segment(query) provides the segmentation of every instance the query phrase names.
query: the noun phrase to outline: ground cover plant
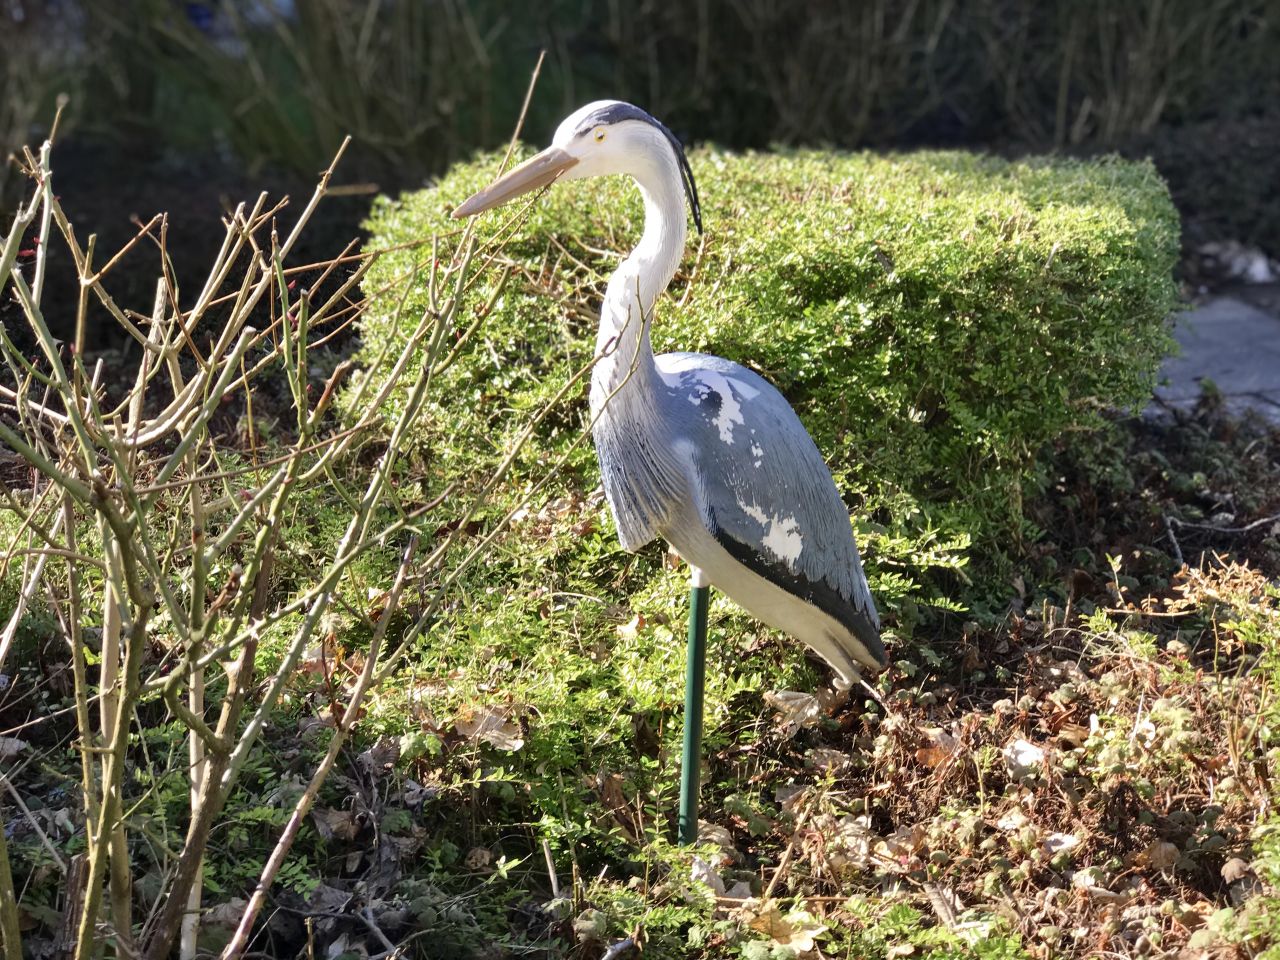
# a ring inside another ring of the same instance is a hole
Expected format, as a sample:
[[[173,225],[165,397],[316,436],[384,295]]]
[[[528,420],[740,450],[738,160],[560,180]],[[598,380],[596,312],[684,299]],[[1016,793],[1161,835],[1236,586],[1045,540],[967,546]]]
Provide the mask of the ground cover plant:
[[[338,322],[360,314],[363,371],[349,369],[315,343],[299,366],[292,321],[316,297],[325,264],[281,276],[266,255],[271,286],[258,326],[294,344],[294,361],[264,352],[281,377],[237,392],[212,421],[201,449],[259,469],[305,444],[297,409],[333,397],[316,428],[338,445],[357,426],[361,439],[334,451],[324,482],[307,483],[274,520],[254,515],[257,531],[275,531],[269,602],[287,606],[328,565],[370,476],[386,476],[384,529],[404,530],[352,565],[260,728],[205,849],[202,951],[223,949],[270,861],[278,880],[268,893],[251,949],[269,955],[642,957],[1248,955],[1268,948],[1280,855],[1274,818],[1280,437],[1258,425],[1224,420],[1210,407],[1172,426],[1113,421],[1104,411],[1142,401],[1164,346],[1177,223],[1149,166],[1030,163],[1018,166],[952,155],[883,159],[702,154],[744,200],[703,176],[709,222],[720,223],[691,251],[655,332],[672,343],[752,360],[783,387],[830,455],[867,543],[872,577],[890,615],[895,667],[872,688],[845,698],[793,647],[723,604],[714,604],[702,843],[694,851],[670,844],[676,790],[685,573],[657,546],[632,556],[616,546],[584,436],[582,382],[601,276],[637,230],[638,207],[619,185],[580,186],[492,219],[482,234],[461,231],[445,218],[452,203],[487,180],[498,160],[489,158],[455,172],[434,191],[386,204],[375,215],[368,260],[337,261],[331,279],[358,269],[369,301],[343,301]],[[54,949],[67,908],[58,863],[85,847],[74,703],[57,579],[33,589],[31,529],[37,484],[6,461],[11,487],[33,491],[0,517],[5,540],[16,545],[0,579],[0,603],[30,594],[0,697],[0,768],[26,807],[6,806],[6,838],[20,903],[16,921],[32,954]],[[187,727],[155,691],[142,692],[123,768],[135,911],[150,916],[181,852],[170,848],[189,816]],[[193,489],[242,511],[241,481],[186,482],[165,517],[176,571],[183,568]],[[334,764],[285,857],[273,845],[324,757]],[[256,671],[270,677],[293,655],[291,642],[266,631],[254,657]],[[12,386],[4,424],[40,422],[30,387]],[[398,603],[389,601],[411,532],[430,564],[412,564]],[[161,619],[144,669],[166,669],[176,647]],[[395,668],[348,713],[370,662]],[[377,658],[376,637],[408,639],[402,658]],[[387,375],[386,359],[400,357],[421,394]],[[355,740],[331,740],[336,717],[356,720]]]

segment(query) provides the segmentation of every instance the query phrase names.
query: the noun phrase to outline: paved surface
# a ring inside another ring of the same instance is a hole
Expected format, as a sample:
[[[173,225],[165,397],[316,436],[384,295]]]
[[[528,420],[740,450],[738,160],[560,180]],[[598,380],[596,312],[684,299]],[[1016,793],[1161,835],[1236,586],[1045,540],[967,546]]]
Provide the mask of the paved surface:
[[[1280,425],[1280,309],[1280,292],[1275,287],[1243,288],[1232,293],[1214,296],[1179,316],[1174,334],[1183,349],[1181,355],[1167,359],[1161,374],[1165,383],[1155,391],[1160,399],[1171,406],[1193,406],[1200,395],[1202,379],[1212,380],[1235,413],[1252,408]]]

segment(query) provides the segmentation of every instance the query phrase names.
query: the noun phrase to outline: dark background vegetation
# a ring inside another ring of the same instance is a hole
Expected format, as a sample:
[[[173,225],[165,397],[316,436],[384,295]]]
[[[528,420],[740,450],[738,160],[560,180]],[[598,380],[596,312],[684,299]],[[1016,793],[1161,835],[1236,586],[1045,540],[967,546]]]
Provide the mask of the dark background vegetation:
[[[1153,156],[1186,220],[1185,245],[1231,238],[1280,255],[1280,3],[1275,0],[968,0],[699,0],[687,3],[576,0],[517,5],[493,0],[297,0],[85,2],[81,0],[0,0],[0,150],[7,152],[45,133],[60,92],[70,96],[56,166],[65,203],[80,225],[114,249],[134,231],[131,218],[171,212],[169,247],[177,263],[207,261],[208,224],[222,209],[262,188],[302,195],[349,132],[355,141],[340,174],[353,193],[324,210],[310,241],[320,248],[356,236],[371,194],[420,186],[456,160],[506,141],[540,49],[548,53],[526,130],[538,142],[568,110],[595,97],[624,97],[647,107],[686,139],[742,148],[782,143],[894,149],[945,145],[1015,153],[1055,151]],[[0,173],[0,207],[12,205],[18,177]],[[117,278],[148,293],[150,267]]]

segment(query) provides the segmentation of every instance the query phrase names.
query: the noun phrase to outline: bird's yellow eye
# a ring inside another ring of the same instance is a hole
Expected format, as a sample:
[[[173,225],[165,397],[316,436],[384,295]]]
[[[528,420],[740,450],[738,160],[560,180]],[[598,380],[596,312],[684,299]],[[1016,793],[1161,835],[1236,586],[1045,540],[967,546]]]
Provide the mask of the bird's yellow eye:
[[[596,142],[600,142],[605,139],[606,133],[603,128],[597,128],[594,132],[594,138]]]

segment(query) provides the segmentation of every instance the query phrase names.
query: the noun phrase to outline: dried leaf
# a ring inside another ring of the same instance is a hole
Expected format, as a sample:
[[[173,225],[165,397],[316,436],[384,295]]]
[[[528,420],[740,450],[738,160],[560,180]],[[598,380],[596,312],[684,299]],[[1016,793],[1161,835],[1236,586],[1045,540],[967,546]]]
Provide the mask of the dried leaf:
[[[597,790],[603,805],[612,816],[614,821],[630,839],[635,840],[633,812],[627,800],[623,787],[626,779],[620,774],[615,773],[609,774],[603,773],[598,776],[590,775],[583,778],[585,784],[588,788]]]
[[[1063,851],[1071,850],[1080,844],[1080,840],[1076,835],[1065,833],[1051,833],[1042,840],[1041,845],[1048,854],[1053,855]]]
[[[831,748],[817,747],[805,752],[805,766],[823,773],[836,773],[851,766],[854,759],[848,754]]]
[[[1053,661],[1044,668],[1049,678],[1059,682],[1070,682],[1078,684],[1087,684],[1089,679],[1077,662],[1070,660]]]
[[[573,921],[573,929],[576,937],[580,943],[596,943],[605,939],[609,931],[609,921],[607,916],[601,911],[594,908],[589,908],[582,911]]]
[[[1046,754],[1044,749],[1023,739],[1019,738],[1012,741],[1004,748],[1003,754],[1009,774],[1014,779],[1019,779],[1039,773],[1043,766]]]
[[[996,823],[997,828],[1006,832],[1013,832],[1018,830],[1028,822],[1026,815],[1019,809],[1015,808],[999,818]]]
[[[850,688],[824,687],[818,690],[816,696],[824,711],[829,715],[838,709],[844,707],[850,701]]]
[[[325,954],[327,960],[337,960],[342,957],[353,957],[362,959],[368,957],[368,950],[365,944],[348,933],[343,932],[329,944]]]
[[[29,746],[28,742],[14,737],[0,736],[0,760],[7,760],[12,758]]]
[[[350,810],[317,807],[312,810],[312,819],[320,835],[325,841],[338,840],[349,841],[354,839],[359,831],[359,825],[355,816]]]
[[[488,869],[493,860],[493,855],[492,851],[484,847],[474,847],[468,853],[464,861],[465,867],[469,870],[475,872],[483,871]]]
[[[783,725],[793,730],[816,725],[825,714],[822,705],[817,697],[812,694],[793,691],[778,691],[764,693],[764,699],[767,704],[777,710]]]
[[[794,814],[808,795],[808,789],[801,785],[784,785],[774,788],[774,797],[783,813]]]
[[[964,906],[958,895],[951,887],[925,881],[922,886],[939,920],[948,930],[956,931],[958,924],[958,917],[964,911]]]
[[[702,858],[695,856],[691,867],[690,877],[693,882],[705,885],[717,896],[725,896],[726,888],[722,878],[708,862]]]
[[[212,907],[201,914],[201,927],[214,926],[225,927],[233,931],[241,920],[248,905],[248,901],[242,898],[235,898]]]
[[[1239,857],[1234,857],[1225,862],[1220,871],[1223,880],[1229,884],[1235,883],[1253,876],[1254,872],[1250,864]]]
[[[926,743],[916,751],[916,759],[923,765],[930,768],[936,767],[952,756],[959,747],[959,740],[954,736],[941,728],[922,728],[919,729],[926,739]]]
[[[1179,859],[1180,853],[1178,846],[1167,841],[1158,840],[1151,843],[1138,857],[1139,862],[1159,871],[1165,871],[1173,868]]]
[[[820,814],[813,819],[807,832],[822,839],[819,843],[808,843],[804,845],[817,872],[830,872],[838,875],[852,871],[862,872],[870,867],[872,844],[879,840],[870,828],[870,818],[865,815],[858,816],[846,815],[838,819],[829,814]]]
[[[46,816],[50,825],[58,831],[61,836],[71,837],[77,833],[78,829],[72,818],[69,808],[58,808],[58,809],[46,811]]]
[[[1079,747],[1083,745],[1089,736],[1089,728],[1081,724],[1073,722],[1065,722],[1059,728],[1057,734],[1060,739],[1074,747]]]
[[[459,733],[468,739],[486,742],[500,750],[515,751],[520,750],[524,742],[519,725],[510,720],[505,711],[488,707],[465,706],[455,724]]]
[[[332,673],[335,661],[340,659],[340,654],[335,650],[337,643],[335,636],[332,632],[325,636],[321,643],[307,648],[299,662],[297,672],[304,674],[325,675]]]
[[[705,821],[699,821],[698,834],[698,844],[714,844],[720,848],[722,852],[729,855],[735,859],[739,858],[731,832],[725,826]]]
[[[926,835],[925,827],[919,824],[911,826],[901,826],[891,835],[876,843],[873,848],[875,854],[891,868],[901,870],[910,868],[915,854],[923,845]]]
[[[385,611],[389,596],[389,591],[375,587],[370,587],[367,592],[367,611],[371,620],[376,623]]]
[[[793,910],[784,916],[775,901],[770,900],[760,906],[748,922],[749,928],[765,935],[778,945],[789,948],[800,954],[814,949],[814,939],[826,933],[826,927],[803,910]]]
[[[646,620],[642,614],[636,614],[631,620],[624,624],[620,624],[616,629],[617,634],[620,639],[628,640],[633,639],[646,627]]]
[[[744,906],[748,928],[764,934],[776,941],[790,934],[790,926],[786,925],[776,901],[770,900],[762,904]]]
[[[379,779],[392,771],[399,758],[400,748],[398,739],[383,736],[372,746],[358,755],[357,760],[361,768],[375,779]]]

